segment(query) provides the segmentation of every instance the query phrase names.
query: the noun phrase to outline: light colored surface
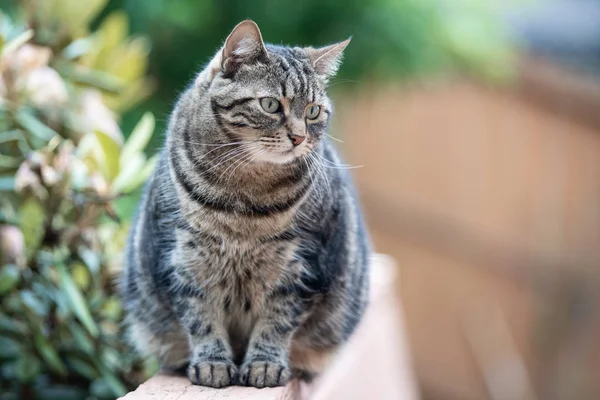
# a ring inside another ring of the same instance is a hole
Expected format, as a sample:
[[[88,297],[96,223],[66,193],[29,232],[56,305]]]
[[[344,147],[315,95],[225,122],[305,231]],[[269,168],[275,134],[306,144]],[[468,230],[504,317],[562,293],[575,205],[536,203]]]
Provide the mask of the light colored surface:
[[[135,391],[128,394],[121,399],[126,400],[194,400],[209,399],[213,400],[222,399],[257,400],[271,399],[276,400],[293,399],[291,387],[279,388],[252,389],[237,387],[231,387],[220,389],[215,389],[192,385],[186,377],[178,376],[159,375],[152,378],[143,384]]]
[[[396,266],[388,256],[376,255],[373,259],[371,269],[371,303],[364,318],[355,334],[328,371],[310,387],[295,381],[284,388],[261,389],[237,387],[214,389],[191,385],[187,378],[163,375],[154,376],[135,391],[124,396],[122,400],[209,400],[230,399],[253,400],[360,400],[364,399],[391,400],[416,400],[418,396],[411,369],[410,356],[405,340],[402,315],[394,289],[396,277]]]
[[[397,269],[391,258],[377,255],[374,259],[371,278],[371,306],[355,335],[331,367],[311,392],[309,400],[415,400],[419,398],[412,370],[411,358],[405,337],[402,311],[400,307],[393,283],[397,280]]]

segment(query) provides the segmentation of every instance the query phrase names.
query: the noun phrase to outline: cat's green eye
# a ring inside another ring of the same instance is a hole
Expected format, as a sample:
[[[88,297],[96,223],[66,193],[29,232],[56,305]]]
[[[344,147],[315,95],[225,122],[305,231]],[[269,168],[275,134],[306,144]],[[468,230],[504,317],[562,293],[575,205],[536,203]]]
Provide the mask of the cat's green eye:
[[[317,105],[311,105],[309,106],[308,106],[305,112],[306,116],[306,118],[312,120],[316,119],[319,115],[321,110],[321,107]]]
[[[266,97],[259,100],[262,108],[267,112],[270,113],[274,113],[278,111],[280,107],[280,105],[279,101],[274,98],[270,97]]]

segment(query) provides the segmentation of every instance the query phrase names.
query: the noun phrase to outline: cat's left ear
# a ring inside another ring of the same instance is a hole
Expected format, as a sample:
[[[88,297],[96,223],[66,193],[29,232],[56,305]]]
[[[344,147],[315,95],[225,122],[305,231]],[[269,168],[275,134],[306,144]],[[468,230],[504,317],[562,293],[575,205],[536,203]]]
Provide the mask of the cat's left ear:
[[[348,38],[347,40],[331,45],[317,49],[311,48],[307,48],[305,49],[312,63],[317,74],[326,77],[331,77],[335,75],[341,63],[343,52],[352,39]]]
[[[256,23],[250,20],[245,20],[237,25],[229,35],[222,50],[221,59],[221,67],[222,71],[227,73],[234,72],[241,64],[248,63],[252,63],[268,59],[267,53],[260,30]]]

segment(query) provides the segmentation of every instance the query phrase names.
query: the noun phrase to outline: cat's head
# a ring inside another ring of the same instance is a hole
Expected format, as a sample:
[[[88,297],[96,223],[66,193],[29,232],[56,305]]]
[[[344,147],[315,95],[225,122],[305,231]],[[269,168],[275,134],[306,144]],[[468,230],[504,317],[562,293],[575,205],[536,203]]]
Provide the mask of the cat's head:
[[[226,40],[225,44],[198,78],[196,83],[204,88],[210,98],[212,111],[222,132],[229,140],[243,142],[247,148],[252,148],[257,162],[286,163],[307,155],[316,148],[326,132],[332,110],[332,104],[325,91],[328,79],[336,73],[343,51],[350,41],[348,40],[322,48],[290,48],[265,44],[258,26],[252,21],[246,20],[237,25]]]

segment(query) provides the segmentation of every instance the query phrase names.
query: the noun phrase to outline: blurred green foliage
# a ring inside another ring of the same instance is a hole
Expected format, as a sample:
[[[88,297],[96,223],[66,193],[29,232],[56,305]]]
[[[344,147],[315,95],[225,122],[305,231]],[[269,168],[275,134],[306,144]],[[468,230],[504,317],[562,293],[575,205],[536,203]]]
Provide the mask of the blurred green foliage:
[[[146,113],[125,141],[117,120],[118,113],[127,111],[150,93],[152,86],[146,75],[149,42],[143,37],[129,37],[126,14],[116,12],[106,16],[94,32],[87,31],[90,23],[106,5],[105,0],[39,0],[23,2],[23,8],[17,10],[18,23],[0,12],[0,399],[100,399],[117,397],[154,371],[156,366],[139,360],[126,343],[121,329],[122,309],[115,288],[116,273],[120,268],[130,212],[121,212],[121,206],[135,201],[135,194],[153,170],[156,158],[147,158],[144,151],[154,131],[154,117]]]
[[[125,117],[125,124],[133,124],[144,110],[150,109],[160,118],[159,125],[162,130],[176,96],[211,57],[222,44],[232,28],[243,19],[250,18],[258,23],[267,42],[310,46],[320,46],[352,37],[352,44],[346,49],[344,63],[334,88],[353,89],[361,82],[415,79],[449,71],[467,72],[481,78],[497,81],[509,77],[511,72],[512,54],[503,25],[499,18],[498,8],[516,0],[493,2],[477,0],[315,0],[290,1],[268,0],[253,1],[237,0],[110,0],[105,13],[124,9],[130,17],[132,32],[147,34],[151,38],[150,73],[157,78],[157,94],[140,108]]]

